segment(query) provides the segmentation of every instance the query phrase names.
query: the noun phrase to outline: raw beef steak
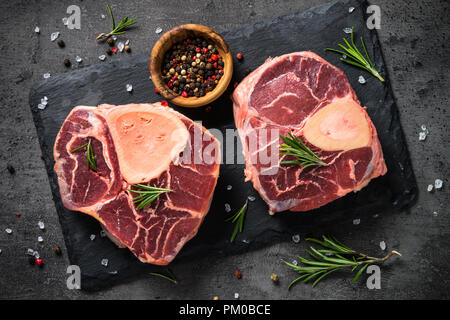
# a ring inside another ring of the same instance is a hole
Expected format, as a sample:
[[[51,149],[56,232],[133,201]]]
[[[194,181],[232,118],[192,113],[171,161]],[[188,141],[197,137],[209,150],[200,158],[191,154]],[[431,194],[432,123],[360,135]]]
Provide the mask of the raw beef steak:
[[[205,128],[170,108],[155,104],[131,104],[122,106],[102,105],[95,107],[79,106],[74,108],[63,123],[54,145],[55,171],[58,177],[60,192],[63,203],[68,209],[83,212],[96,218],[115,242],[130,249],[141,261],[165,266],[172,261],[185,243],[195,236],[204,218],[208,211],[218,177],[220,162],[220,144]],[[168,189],[172,191],[160,194],[153,202],[139,210],[132,199],[140,195],[128,190],[140,190],[136,184]],[[87,165],[86,148],[73,150],[90,142],[96,165],[96,171]]]
[[[235,121],[243,147],[246,164],[245,174],[247,180],[251,180],[254,187],[269,206],[269,213],[279,212],[284,210],[305,211],[317,208],[345,195],[351,191],[357,191],[366,186],[370,180],[386,173],[386,168],[376,130],[365,109],[360,106],[359,102],[344,73],[314,53],[310,52],[297,52],[269,59],[261,66],[246,77],[234,91],[233,96]],[[283,142],[279,135],[288,136],[289,131],[300,139],[328,165],[304,168],[297,164],[280,165],[280,161],[291,160],[292,156],[279,157],[279,147]]]

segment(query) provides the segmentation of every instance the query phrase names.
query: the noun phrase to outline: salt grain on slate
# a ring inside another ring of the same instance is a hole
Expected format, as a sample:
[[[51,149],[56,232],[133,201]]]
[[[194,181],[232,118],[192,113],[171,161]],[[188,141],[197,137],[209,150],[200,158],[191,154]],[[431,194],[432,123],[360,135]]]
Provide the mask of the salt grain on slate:
[[[125,45],[128,45],[130,42],[129,38],[127,41],[126,39]]]
[[[351,13],[356,9],[353,7],[349,7],[348,12]]]
[[[12,229],[8,228],[6,228],[5,231],[7,234],[11,234],[12,233]]]
[[[292,236],[292,241],[295,243],[299,243],[300,241],[300,236],[297,234]]]
[[[96,236],[93,234],[90,235],[90,240],[93,241],[95,240]]]
[[[354,219],[353,222],[354,225],[359,225],[360,223],[360,219]]]
[[[427,136],[426,132],[423,132],[423,131],[419,133],[419,141],[423,141],[425,140]]]
[[[103,14],[101,14],[101,18],[104,19],[107,17]]]
[[[125,46],[123,42],[119,42],[117,45],[118,50],[121,52],[123,52],[124,48],[124,46]]]
[[[40,255],[38,251],[34,251],[33,254],[33,256],[37,259],[41,258],[40,257]]]
[[[40,33],[40,29],[37,25],[34,30],[34,32],[39,34]]]
[[[39,236],[38,238],[38,242],[43,242],[44,241],[42,236]]]
[[[45,225],[44,222],[40,221],[39,220],[38,225],[41,230],[45,229]]]
[[[352,28],[346,27],[348,28],[344,28],[343,31],[344,33],[351,34],[352,32]]]
[[[157,29],[156,27],[155,33],[158,34],[162,32],[162,28],[158,27]]]
[[[34,250],[30,248],[28,248],[26,254],[30,256],[33,256],[34,254]]]
[[[45,73],[44,75],[43,73],[43,78],[46,79],[50,78],[51,74],[49,73]]]
[[[226,189],[229,191],[232,190],[232,186],[231,185],[227,185]]]
[[[427,187],[427,191],[430,192],[433,190],[433,185],[429,184]]]
[[[100,55],[98,58],[102,61],[104,61],[106,59],[106,55]]]
[[[239,293],[235,293],[234,296],[235,299],[238,299],[239,297]]]
[[[436,190],[437,188],[437,190],[442,188],[443,184],[443,181],[440,179],[436,179],[435,181],[435,185],[434,186]]]
[[[293,259],[292,264],[296,266],[298,265],[298,262],[295,260],[294,261]]]
[[[126,84],[126,88],[127,92],[131,92],[133,90],[133,86],[130,84]]]
[[[2,251],[0,248],[0,253],[1,255]]]
[[[60,33],[59,32],[55,32],[51,34],[51,40],[52,42],[56,40],[59,36]]]
[[[434,211],[433,214],[434,217],[437,217],[438,216],[438,212]]]
[[[76,56],[76,58],[75,58],[77,63],[81,63],[82,62],[82,58],[80,56]]]
[[[361,84],[365,84],[366,82],[366,80],[361,74],[358,79],[358,82]]]
[[[231,207],[230,204],[227,203],[223,206],[225,206],[225,210],[226,212],[230,212],[231,211]]]
[[[379,244],[382,251],[383,249],[383,252],[386,248],[386,244],[385,241],[381,241]]]
[[[117,36],[113,36],[111,37],[115,42],[117,40]]]
[[[106,268],[108,265],[108,259],[102,259],[101,261],[101,265],[105,266]]]
[[[256,200],[256,197],[250,195],[249,197],[248,195],[248,200],[252,202]]]
[[[63,24],[67,26],[68,24],[68,19],[69,18],[66,17],[62,18],[62,20]]]

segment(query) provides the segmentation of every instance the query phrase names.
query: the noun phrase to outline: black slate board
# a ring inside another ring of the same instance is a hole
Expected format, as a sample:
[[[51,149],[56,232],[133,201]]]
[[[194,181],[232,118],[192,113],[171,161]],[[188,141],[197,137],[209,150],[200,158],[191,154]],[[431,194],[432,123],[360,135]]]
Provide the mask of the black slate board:
[[[298,51],[309,50],[315,52],[344,71],[361,102],[365,106],[377,129],[388,169],[387,175],[376,179],[358,193],[350,194],[319,209],[306,213],[281,213],[271,217],[267,213],[267,207],[249,183],[244,183],[243,164],[222,165],[219,179],[210,211],[199,231],[198,235],[185,246],[173,263],[180,264],[187,260],[200,256],[229,255],[260,247],[266,244],[285,240],[295,233],[320,232],[321,226],[343,219],[349,220],[404,207],[412,202],[417,194],[417,188],[393,96],[382,55],[376,31],[367,29],[365,23],[366,2],[349,1],[338,1],[312,8],[304,12],[270,19],[221,34],[234,52],[242,52],[245,58],[243,62],[235,63],[234,81],[240,81],[247,72],[262,64],[267,57]],[[54,162],[52,152],[55,137],[63,121],[71,109],[77,105],[119,104],[160,101],[161,97],[156,94],[148,73],[148,52],[109,62],[52,77],[35,85],[30,92],[30,103],[49,177],[51,188],[65,239],[70,262],[80,266],[82,273],[82,288],[86,290],[97,290],[143,273],[157,270],[161,267],[140,263],[127,249],[119,249],[108,239],[99,237],[100,228],[99,223],[89,216],[67,210],[62,205],[53,168]],[[341,30],[354,25],[356,35],[364,37],[370,57],[374,57],[376,67],[387,81],[383,83],[361,70],[341,63],[338,55],[325,51],[325,47],[334,46],[344,37],[349,37]],[[230,85],[229,92],[213,104],[211,113],[202,108],[192,110],[174,107],[180,112],[195,120],[201,120],[206,128],[216,128],[222,131],[235,128],[229,96],[232,89]],[[235,211],[242,205],[249,194],[256,197],[255,202],[250,202],[244,230],[232,245],[228,242],[233,226],[224,222],[226,215],[223,205],[228,202]],[[38,110],[37,106],[43,96],[49,97],[49,106],[44,110]],[[361,73],[368,82],[362,86],[357,80]],[[126,83],[131,83],[134,89],[131,94],[125,91]],[[106,269],[99,262],[105,257],[110,261]],[[95,242],[88,239],[92,233],[97,235]],[[347,11],[350,6],[356,7],[352,14]],[[226,185],[233,185],[232,190],[226,191]]]

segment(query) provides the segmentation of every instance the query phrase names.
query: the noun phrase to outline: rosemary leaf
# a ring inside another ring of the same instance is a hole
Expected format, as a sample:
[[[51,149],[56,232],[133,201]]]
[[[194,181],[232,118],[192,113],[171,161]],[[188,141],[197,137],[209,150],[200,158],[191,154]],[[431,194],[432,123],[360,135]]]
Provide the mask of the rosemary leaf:
[[[307,241],[321,245],[324,249],[316,249],[311,246],[306,250],[312,259],[307,259],[299,256],[301,265],[295,265],[283,260],[288,267],[300,274],[300,276],[291,282],[288,287],[288,290],[296,283],[301,280],[302,282],[306,283],[314,279],[311,287],[315,287],[320,281],[333,272],[347,269],[353,272],[357,271],[351,283],[354,284],[370,264],[381,264],[388,260],[393,255],[402,255],[396,251],[392,251],[382,258],[377,258],[371,257],[362,253],[359,253],[338,241],[333,237],[322,236],[322,240],[307,237]]]
[[[137,204],[136,209],[139,210],[143,209],[144,207],[148,205],[152,202],[160,195],[163,193],[167,192],[171,192],[171,190],[170,189],[154,187],[141,184],[133,184],[132,187],[136,188],[140,188],[142,190],[134,189],[128,189],[128,191],[134,193],[138,194],[140,195],[133,198],[133,203]]]
[[[175,277],[171,271],[169,270],[167,270],[168,275],[165,275],[161,273],[157,272],[152,272],[148,274],[151,275],[159,277],[167,280],[172,282],[172,283],[176,284],[178,283]]]
[[[324,162],[311,150],[297,137],[290,132],[288,133],[289,137],[280,135],[281,138],[285,143],[281,145],[279,155],[282,156],[284,155],[296,157],[296,160],[289,160],[281,161],[280,164],[296,164],[300,165],[304,168],[315,165],[324,166],[328,165]]]
[[[124,17],[126,18],[121,19],[120,23],[116,26],[115,24],[115,20],[110,7],[111,6],[107,5],[107,9],[111,19],[112,26],[112,30],[108,33],[100,33],[96,38],[96,40],[104,40],[110,37],[110,36],[124,34],[129,27],[136,23],[136,18],[128,19],[128,16]]]
[[[358,49],[355,44],[354,39],[353,27],[352,26],[351,39],[351,45],[347,39],[343,38],[345,45],[339,44],[337,45],[344,50],[343,51],[331,48],[326,48],[326,50],[338,53],[347,56],[344,58],[343,56],[340,60],[344,62],[365,70],[372,74],[374,76],[378,78],[381,82],[385,81],[381,76],[374,66],[368,54],[364,41],[361,36],[360,39],[365,55],[365,57]]]
[[[248,200],[247,200],[241,209],[231,216],[229,218],[225,219],[225,221],[229,221],[236,224],[235,225],[235,226],[232,234],[230,240],[231,244],[235,239],[235,236],[236,238],[238,232],[242,232],[245,215],[246,212],[248,207]]]

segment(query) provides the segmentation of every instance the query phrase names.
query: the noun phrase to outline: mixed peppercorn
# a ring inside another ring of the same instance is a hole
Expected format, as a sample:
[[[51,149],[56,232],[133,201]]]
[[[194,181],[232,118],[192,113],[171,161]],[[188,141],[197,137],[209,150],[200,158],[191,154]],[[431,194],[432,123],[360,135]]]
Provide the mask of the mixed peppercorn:
[[[162,67],[162,75],[163,79],[169,88],[175,93],[185,97],[200,97],[204,96],[215,88],[224,74],[224,62],[217,49],[214,45],[203,38],[188,38],[172,47],[165,55]]]

